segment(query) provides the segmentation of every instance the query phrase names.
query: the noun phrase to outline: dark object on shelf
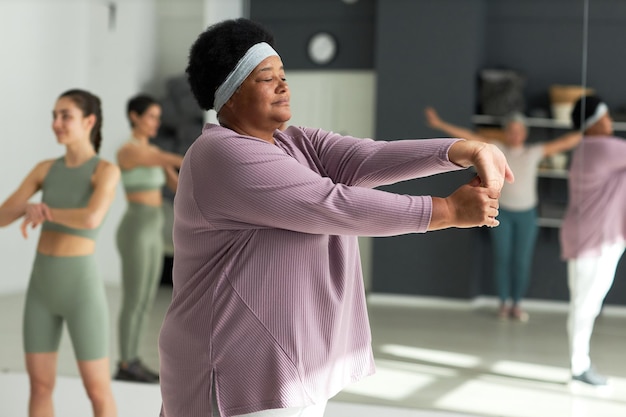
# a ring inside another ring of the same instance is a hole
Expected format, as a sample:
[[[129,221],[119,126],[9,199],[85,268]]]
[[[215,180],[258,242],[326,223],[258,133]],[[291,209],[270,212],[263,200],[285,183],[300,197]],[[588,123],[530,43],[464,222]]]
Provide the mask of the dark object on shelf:
[[[162,109],[162,122],[156,138],[154,138],[154,143],[161,148],[167,151],[184,154],[190,146],[201,133],[204,122],[204,113],[195,100],[184,75],[169,78],[166,82],[166,95],[160,101]]]
[[[480,72],[479,79],[479,98],[480,102],[479,105],[481,114],[496,116],[504,116],[513,112],[517,112],[524,113],[525,107],[524,91],[525,81],[525,77],[517,71],[506,69],[485,69]]]
[[[189,147],[201,133],[204,122],[204,113],[195,100],[184,75],[170,77],[166,82],[166,95],[159,100],[162,109],[161,124],[157,136],[153,139],[153,143],[165,151],[172,152],[184,155]],[[164,186],[163,193],[165,199],[173,201],[174,193]]]

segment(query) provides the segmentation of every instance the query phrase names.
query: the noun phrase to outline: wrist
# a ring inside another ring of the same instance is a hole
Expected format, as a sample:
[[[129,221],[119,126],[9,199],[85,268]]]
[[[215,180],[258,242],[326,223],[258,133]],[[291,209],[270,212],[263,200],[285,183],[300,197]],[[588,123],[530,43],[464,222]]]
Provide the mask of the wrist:
[[[477,149],[476,151],[477,144],[476,142],[460,139],[453,143],[450,147],[448,151],[448,159],[453,163],[460,166],[466,168],[474,165],[475,158],[478,153]]]
[[[436,197],[432,197],[432,209],[431,220],[428,227],[428,231],[444,229],[450,227],[451,223],[452,216],[449,204],[448,198]]]

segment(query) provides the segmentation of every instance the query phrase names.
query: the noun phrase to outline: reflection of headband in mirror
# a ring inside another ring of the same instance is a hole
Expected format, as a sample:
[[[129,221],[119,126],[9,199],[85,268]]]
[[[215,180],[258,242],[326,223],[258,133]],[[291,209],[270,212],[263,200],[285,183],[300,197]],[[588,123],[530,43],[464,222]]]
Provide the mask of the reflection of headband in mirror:
[[[601,102],[602,103],[599,103],[594,112],[590,117],[586,118],[583,127],[585,129],[599,121],[608,111],[608,108],[606,104]]]
[[[262,42],[254,45],[250,48],[239,61],[233,70],[229,74],[221,85],[216,90],[214,102],[214,108],[217,113],[222,107],[234,93],[247,77],[262,61],[271,56],[278,56],[278,54],[268,43]]]
[[[584,96],[578,100],[571,113],[572,123],[576,129],[582,128],[584,130],[591,126],[600,120],[604,115],[608,113],[608,107],[598,96]],[[582,114],[584,106],[584,115]]]

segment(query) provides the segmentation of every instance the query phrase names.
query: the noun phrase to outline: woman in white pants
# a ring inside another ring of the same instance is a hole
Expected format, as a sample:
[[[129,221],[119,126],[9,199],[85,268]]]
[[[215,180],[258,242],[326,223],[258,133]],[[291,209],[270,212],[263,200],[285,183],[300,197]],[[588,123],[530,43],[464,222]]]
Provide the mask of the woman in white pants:
[[[599,313],[604,299],[613,282],[618,263],[625,249],[626,233],[626,140],[613,136],[612,120],[605,103],[595,96],[587,96],[580,99],[571,114],[574,126],[584,131],[583,140],[573,155],[569,177],[569,202],[561,231],[562,257],[568,261],[568,282],[570,293],[570,308],[568,320],[568,330],[572,379],[593,386],[607,385],[607,378],[597,372],[592,366],[589,354],[589,345],[595,319]]]

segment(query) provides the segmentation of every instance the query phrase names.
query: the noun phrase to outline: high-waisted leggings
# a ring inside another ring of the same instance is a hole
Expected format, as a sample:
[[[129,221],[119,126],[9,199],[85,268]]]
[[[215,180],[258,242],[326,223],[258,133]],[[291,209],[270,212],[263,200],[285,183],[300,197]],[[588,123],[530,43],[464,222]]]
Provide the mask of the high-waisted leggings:
[[[162,231],[164,220],[163,212],[161,207],[145,205],[131,202],[119,226],[117,233],[117,244],[122,263],[122,282],[123,296],[118,328],[119,332],[120,361],[130,361],[138,358],[139,343],[148,319],[158,286],[163,264],[163,235]]]
[[[58,351],[63,325],[65,321],[71,340],[77,360],[93,360],[107,357],[109,350],[109,322],[107,302],[103,283],[98,273],[94,255],[61,257],[49,256],[37,253],[29,283],[24,310],[23,337],[25,353],[46,353]]]
[[[529,285],[536,239],[538,231],[537,224],[537,208],[523,211],[513,211],[500,208],[498,218],[501,225],[490,229],[493,251],[493,272],[498,296],[504,304],[510,297],[514,303],[519,303],[525,295]]]

